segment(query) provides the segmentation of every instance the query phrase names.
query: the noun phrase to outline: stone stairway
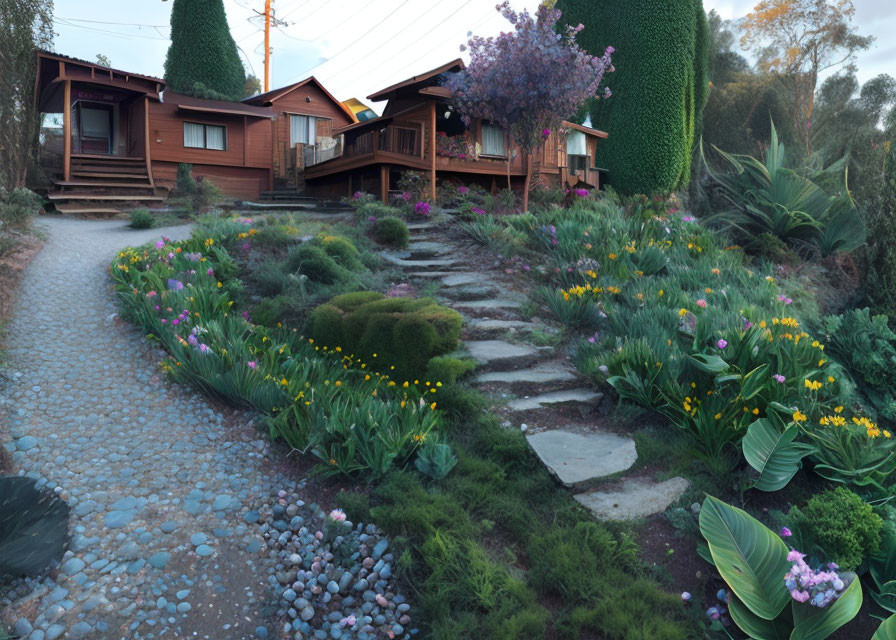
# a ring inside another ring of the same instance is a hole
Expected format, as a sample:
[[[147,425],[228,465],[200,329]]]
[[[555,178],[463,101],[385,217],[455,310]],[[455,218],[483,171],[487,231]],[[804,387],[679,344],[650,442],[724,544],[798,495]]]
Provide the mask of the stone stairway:
[[[518,311],[527,296],[514,290],[503,273],[496,270],[473,270],[477,251],[450,237],[450,227],[435,220],[410,223],[411,241],[406,251],[382,251],[384,259],[403,270],[410,280],[421,286],[438,284],[437,297],[464,316],[463,348],[479,365],[470,384],[492,397],[507,426],[516,424],[527,433],[527,441],[554,476],[575,493],[574,498],[600,519],[621,520],[641,518],[663,511],[685,493],[689,484],[682,477],[659,482],[646,475],[623,476],[637,463],[637,453],[633,438],[603,429],[594,414],[603,399],[556,348],[533,345],[526,337],[536,331],[550,333],[555,329],[537,319],[525,320]]]

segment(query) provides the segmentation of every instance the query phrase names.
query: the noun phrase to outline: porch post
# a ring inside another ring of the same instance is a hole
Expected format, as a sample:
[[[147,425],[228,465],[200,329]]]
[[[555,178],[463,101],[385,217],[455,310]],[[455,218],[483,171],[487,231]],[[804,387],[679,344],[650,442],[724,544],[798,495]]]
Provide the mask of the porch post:
[[[434,204],[436,200],[436,102],[434,99],[431,103],[431,111],[430,116],[431,120],[430,133],[430,146],[431,176],[431,197]]]
[[[145,149],[144,147],[145,161],[147,174],[150,184],[154,186],[154,179],[152,171],[151,158],[150,124],[149,96],[144,96],[144,131]]]
[[[64,87],[64,109],[63,113],[64,117],[63,124],[64,149],[63,168],[63,177],[66,182],[70,180],[72,142],[71,138],[72,134],[71,117],[72,119],[71,106],[71,80],[66,79]]]
[[[380,177],[381,199],[383,204],[388,204],[389,177],[390,169],[390,165],[381,165],[380,170]]]

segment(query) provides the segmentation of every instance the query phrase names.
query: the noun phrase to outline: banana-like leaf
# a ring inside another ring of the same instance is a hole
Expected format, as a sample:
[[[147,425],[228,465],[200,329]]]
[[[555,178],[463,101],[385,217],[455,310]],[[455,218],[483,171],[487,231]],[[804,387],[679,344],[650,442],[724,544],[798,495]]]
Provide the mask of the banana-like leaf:
[[[812,447],[794,441],[799,433],[799,428],[795,425],[790,425],[782,431],[770,419],[762,418],[753,422],[749,427],[742,443],[744,457],[753,469],[761,475],[753,487],[759,490],[768,492],[777,491],[785,487],[802,466],[802,459],[813,451]]]
[[[849,584],[837,600],[827,607],[821,608],[794,601],[792,607],[793,611],[794,631],[789,640],[823,640],[854,618],[860,609],[863,601],[861,584],[855,574],[840,574]]]
[[[708,495],[700,512],[699,523],[701,533],[708,542],[710,551],[719,573],[734,593],[753,614],[766,620],[774,620],[788,604],[790,597],[784,583],[784,576],[791,567],[787,559],[788,549],[781,538],[748,514]]]
[[[700,370],[710,373],[720,373],[728,370],[729,366],[724,359],[717,355],[696,354],[689,357],[693,364]]]
[[[743,401],[750,400],[763,390],[767,382],[767,377],[768,364],[763,364],[748,373],[744,377],[743,384],[740,395]]]
[[[882,608],[892,613],[896,613],[896,581],[890,581],[883,584],[878,588],[869,587],[869,593],[874,601]]]
[[[732,619],[738,627],[752,639],[757,640],[789,640],[793,627],[790,608],[785,608],[779,616],[773,620],[766,620],[757,616],[750,611],[736,595],[729,593],[729,611]]]
[[[891,616],[883,622],[874,635],[871,640],[896,640],[896,616]]]

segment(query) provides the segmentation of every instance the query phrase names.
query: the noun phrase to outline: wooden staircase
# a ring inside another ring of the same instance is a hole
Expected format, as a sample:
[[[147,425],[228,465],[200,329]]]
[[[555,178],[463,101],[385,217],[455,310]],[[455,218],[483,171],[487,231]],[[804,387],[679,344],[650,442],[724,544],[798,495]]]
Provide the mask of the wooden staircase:
[[[154,185],[143,158],[80,154],[72,154],[69,180],[53,180],[56,189],[48,194],[48,198],[55,203],[57,210],[67,213],[90,214],[116,214],[125,206],[136,205],[150,206],[164,201],[168,194],[159,192],[162,188]]]

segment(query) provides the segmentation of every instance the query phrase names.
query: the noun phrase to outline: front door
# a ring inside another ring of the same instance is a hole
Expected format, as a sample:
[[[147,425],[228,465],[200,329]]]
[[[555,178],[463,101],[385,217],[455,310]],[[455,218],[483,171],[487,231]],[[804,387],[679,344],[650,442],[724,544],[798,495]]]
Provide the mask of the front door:
[[[77,102],[77,117],[78,125],[76,131],[78,139],[75,146],[76,152],[86,154],[111,154],[113,150],[113,110],[111,105],[106,104]]]

